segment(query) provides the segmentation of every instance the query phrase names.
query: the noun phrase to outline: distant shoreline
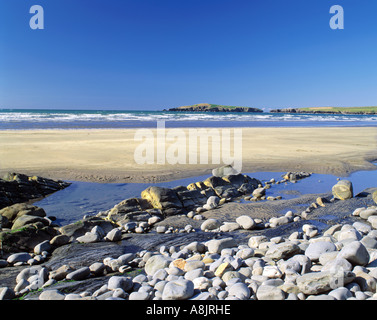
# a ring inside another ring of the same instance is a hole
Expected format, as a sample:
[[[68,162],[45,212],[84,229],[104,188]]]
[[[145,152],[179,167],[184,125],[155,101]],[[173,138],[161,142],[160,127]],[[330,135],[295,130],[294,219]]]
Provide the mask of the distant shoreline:
[[[280,109],[276,109],[269,111],[272,113],[291,113],[296,114],[294,113],[303,114],[332,114],[337,115],[335,114],[344,115],[377,115],[377,107],[319,107],[317,108],[292,108]]]

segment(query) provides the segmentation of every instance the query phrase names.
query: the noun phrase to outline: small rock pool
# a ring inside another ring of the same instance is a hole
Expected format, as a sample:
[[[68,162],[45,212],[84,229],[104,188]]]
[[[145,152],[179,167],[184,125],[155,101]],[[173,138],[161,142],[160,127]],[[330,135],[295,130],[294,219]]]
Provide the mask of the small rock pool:
[[[152,184],[149,183],[95,183],[71,181],[73,183],[67,188],[57,192],[33,204],[43,208],[46,212],[48,216],[56,216],[57,222],[63,225],[71,223],[81,219],[84,215],[93,214],[110,209],[115,205],[125,199],[135,197],[140,197],[141,192]],[[333,185],[337,183],[338,177],[332,175],[320,174],[312,174],[311,176],[295,183],[289,183],[275,184],[268,190],[266,194],[273,197],[280,196],[284,199],[292,199],[304,194],[313,194],[330,192]],[[354,193],[355,195],[367,188],[372,187],[377,187],[377,170],[373,171],[362,171],[356,172],[345,178],[340,178],[349,180],[353,183]],[[156,186],[167,187],[186,186],[193,182],[202,181],[209,177],[210,175],[201,176],[154,184]],[[277,181],[281,180],[285,172],[257,172],[253,173],[246,173],[251,177],[259,179],[263,182],[268,181],[273,178]]]

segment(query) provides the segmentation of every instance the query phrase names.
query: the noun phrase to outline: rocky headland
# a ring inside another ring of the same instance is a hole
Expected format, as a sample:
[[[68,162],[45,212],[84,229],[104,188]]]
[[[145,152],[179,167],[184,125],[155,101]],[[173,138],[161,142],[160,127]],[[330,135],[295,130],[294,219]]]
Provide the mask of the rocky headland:
[[[377,107],[322,107],[312,108],[292,108],[276,109],[269,111],[272,113],[281,113],[316,114],[341,114],[348,115],[346,114],[353,115],[373,115],[377,114]]]
[[[377,261],[377,189],[368,189],[354,196],[351,181],[341,180],[327,193],[302,195],[289,200],[269,196],[269,189],[280,183],[293,183],[311,176],[305,172],[288,172],[279,182],[272,179],[264,183],[251,177],[236,172],[230,166],[213,170],[211,178],[172,189],[152,186],[142,192],[140,198],[126,199],[108,210],[62,227],[54,223],[54,217],[47,217],[43,209],[24,203],[5,207],[0,212],[8,220],[1,233],[2,255],[0,262],[0,299],[55,300],[186,300],[310,300],[315,299],[338,300],[359,300],[376,299]]]
[[[264,111],[258,108],[244,107],[228,106],[211,104],[205,103],[200,103],[202,104],[198,104],[189,106],[183,106],[175,108],[165,109],[163,110],[165,111],[182,112],[234,112],[238,113],[242,112],[253,113],[260,113]]]

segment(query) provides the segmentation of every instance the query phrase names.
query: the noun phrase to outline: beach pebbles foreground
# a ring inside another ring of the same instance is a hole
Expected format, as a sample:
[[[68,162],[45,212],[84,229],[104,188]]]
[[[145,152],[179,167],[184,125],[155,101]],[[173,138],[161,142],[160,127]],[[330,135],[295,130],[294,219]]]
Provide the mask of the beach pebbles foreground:
[[[45,299],[126,300],[304,300],[322,299],[331,300],[377,300],[376,288],[377,276],[377,230],[363,226],[360,222],[353,225],[345,224],[330,228],[321,235],[299,239],[295,236],[269,238],[265,236],[250,236],[247,245],[243,244],[239,245],[234,238],[228,237],[201,242],[195,241],[181,247],[172,247],[162,246],[159,251],[142,251],[122,255],[117,258],[109,257],[88,266],[83,266],[75,270],[66,265],[56,270],[50,270],[41,266],[34,266],[24,269],[17,277],[17,286],[13,288],[1,288],[0,297],[6,299],[42,289],[39,293],[26,295],[26,299]],[[65,279],[68,286],[77,281],[84,281],[89,278],[103,278],[103,285],[96,290],[80,292],[78,288],[74,293],[66,294],[64,288]],[[27,259],[22,253],[11,259]],[[132,276],[127,272],[138,269]],[[108,277],[102,276],[111,273],[115,275]],[[302,229],[308,229],[307,224]]]

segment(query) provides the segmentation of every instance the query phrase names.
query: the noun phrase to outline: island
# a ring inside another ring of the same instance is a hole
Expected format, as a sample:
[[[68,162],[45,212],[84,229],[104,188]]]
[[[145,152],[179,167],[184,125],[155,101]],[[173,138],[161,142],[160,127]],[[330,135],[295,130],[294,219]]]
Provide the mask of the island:
[[[377,114],[377,106],[371,107],[322,107],[300,108],[295,108],[277,109],[269,111],[275,113],[296,113],[319,114],[335,114],[364,115],[370,115]]]
[[[164,109],[163,111],[184,112],[238,112],[257,113],[261,113],[264,111],[263,110],[256,108],[247,107],[229,106],[213,104],[205,103],[199,103],[201,104],[197,104],[189,106],[184,106],[173,108],[168,109]]]

